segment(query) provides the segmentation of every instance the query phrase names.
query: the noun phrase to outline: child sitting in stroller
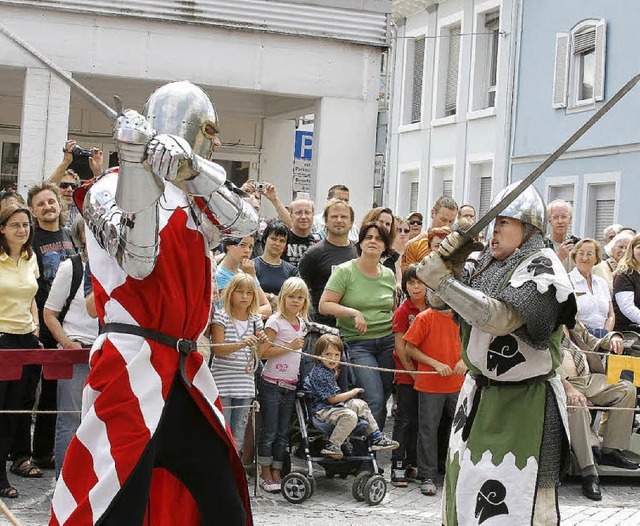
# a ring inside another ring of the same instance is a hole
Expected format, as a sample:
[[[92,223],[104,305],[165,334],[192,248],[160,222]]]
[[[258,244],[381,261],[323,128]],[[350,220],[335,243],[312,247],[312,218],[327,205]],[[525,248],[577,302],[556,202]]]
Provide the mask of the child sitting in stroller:
[[[369,422],[366,428],[367,435],[371,441],[371,450],[395,449],[399,446],[398,442],[389,439],[382,434],[366,402],[356,397],[365,391],[361,388],[355,388],[342,393],[336,381],[339,373],[339,363],[344,352],[344,347],[340,337],[330,334],[325,334],[318,339],[315,346],[314,355],[321,357],[305,380],[304,385],[312,400],[312,410],[316,418],[335,427],[326,445],[322,450],[320,454],[336,459],[340,459],[344,456],[341,447],[358,424],[359,417]]]

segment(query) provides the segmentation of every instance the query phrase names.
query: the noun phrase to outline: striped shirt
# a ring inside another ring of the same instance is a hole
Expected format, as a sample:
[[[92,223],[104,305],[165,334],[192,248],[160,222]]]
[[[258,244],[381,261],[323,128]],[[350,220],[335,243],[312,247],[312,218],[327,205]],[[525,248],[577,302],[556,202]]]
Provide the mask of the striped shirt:
[[[252,356],[250,347],[246,346],[239,350],[222,357],[212,354],[211,371],[217,385],[220,396],[239,398],[253,398],[255,395],[254,376],[253,372],[247,372],[247,367],[252,368],[253,364]],[[250,316],[246,323],[240,322],[231,318],[225,310],[215,311],[213,323],[224,327],[224,343],[235,343],[240,342],[248,336],[253,335],[264,328],[261,316],[257,315]],[[243,333],[239,327],[243,324],[247,326]]]

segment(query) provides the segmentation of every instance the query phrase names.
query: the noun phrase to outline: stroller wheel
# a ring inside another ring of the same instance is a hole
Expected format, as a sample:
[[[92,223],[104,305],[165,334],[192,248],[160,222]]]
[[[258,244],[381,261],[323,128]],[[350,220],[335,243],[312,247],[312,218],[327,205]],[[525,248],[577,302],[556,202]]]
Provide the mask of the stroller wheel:
[[[358,473],[352,485],[352,495],[356,501],[361,502],[365,500],[364,489],[365,485],[369,479],[373,476],[372,473],[365,471]]]
[[[312,497],[314,495],[316,488],[316,481],[313,477],[309,476],[307,476],[307,481],[309,482],[310,488],[310,493],[308,498]]]
[[[374,475],[367,480],[363,489],[364,499],[368,504],[372,506],[380,504],[386,495],[387,489],[387,481],[380,475]]]
[[[310,482],[306,475],[297,472],[293,472],[288,474],[283,478],[281,486],[281,492],[285,499],[291,503],[295,504],[299,504],[311,496],[312,491]]]

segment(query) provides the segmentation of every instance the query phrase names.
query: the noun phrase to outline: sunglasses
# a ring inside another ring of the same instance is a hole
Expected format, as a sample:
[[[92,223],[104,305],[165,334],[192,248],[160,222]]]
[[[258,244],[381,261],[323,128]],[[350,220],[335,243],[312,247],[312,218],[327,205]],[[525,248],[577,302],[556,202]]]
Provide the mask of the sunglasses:
[[[406,234],[410,233],[410,229],[408,228],[397,228],[397,232],[399,233],[403,233],[404,232]]]
[[[411,225],[420,225],[420,227],[423,223],[422,221],[418,220],[410,220],[409,223]]]
[[[70,188],[75,189],[78,187],[78,184],[73,182],[60,182],[58,186],[62,189]]]

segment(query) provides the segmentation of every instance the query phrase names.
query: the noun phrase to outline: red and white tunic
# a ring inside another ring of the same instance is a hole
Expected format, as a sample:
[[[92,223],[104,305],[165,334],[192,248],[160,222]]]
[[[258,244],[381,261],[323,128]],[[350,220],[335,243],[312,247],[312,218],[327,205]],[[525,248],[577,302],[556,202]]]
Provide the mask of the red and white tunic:
[[[133,471],[158,426],[170,388],[179,367],[179,353],[173,348],[131,334],[107,333],[97,338],[90,355],[91,370],[83,392],[82,422],[69,447],[52,501],[51,525],[92,525],[99,521]],[[140,280],[129,277],[98,243],[88,227],[86,234],[97,311],[102,324],[116,322],[136,325],[175,337],[196,340],[208,324],[211,299],[211,265],[205,240],[199,226],[195,224],[185,194],[168,182],[159,203],[159,254],[154,269],[148,277]],[[242,466],[224,420],[217,389],[207,365],[199,353],[191,352],[186,361],[187,376],[193,385],[187,390],[208,421],[227,446],[235,480],[228,483],[236,484],[247,513],[247,524],[252,524],[246,480]],[[180,508],[175,520],[168,518],[165,524],[200,524],[194,498],[179,496],[189,492],[184,485],[161,469],[154,469],[148,506],[157,508],[163,496],[166,513],[171,515],[171,509]],[[113,175],[108,173],[87,190],[100,192],[103,179]],[[82,188],[75,197],[81,210],[87,189]],[[201,447],[206,455],[206,444],[193,444],[194,449]],[[193,522],[184,522],[189,515],[194,517]],[[184,429],[185,440],[189,440],[188,429]]]

